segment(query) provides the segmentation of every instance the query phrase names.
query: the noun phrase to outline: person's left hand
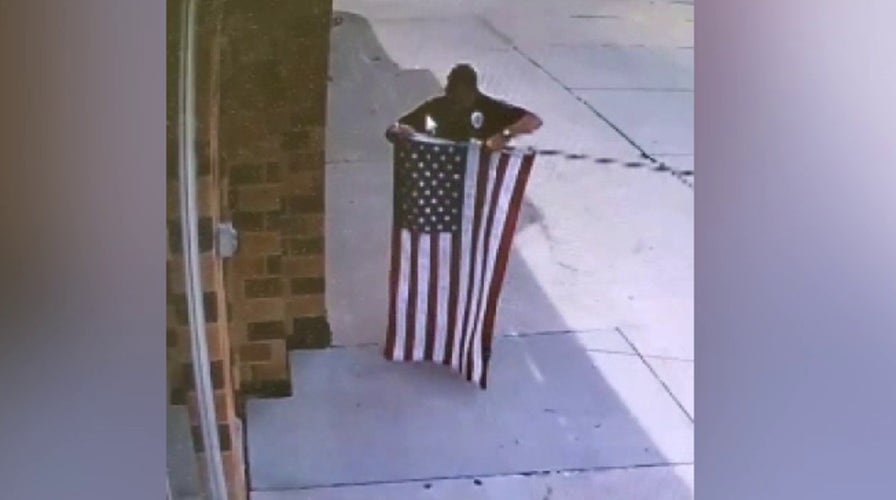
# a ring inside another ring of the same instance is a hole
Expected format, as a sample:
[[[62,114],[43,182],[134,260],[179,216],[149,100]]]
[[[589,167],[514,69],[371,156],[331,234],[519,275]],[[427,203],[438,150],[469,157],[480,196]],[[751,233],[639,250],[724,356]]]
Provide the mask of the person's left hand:
[[[492,150],[500,150],[506,147],[509,141],[501,134],[496,134],[488,139],[486,142],[487,147]]]

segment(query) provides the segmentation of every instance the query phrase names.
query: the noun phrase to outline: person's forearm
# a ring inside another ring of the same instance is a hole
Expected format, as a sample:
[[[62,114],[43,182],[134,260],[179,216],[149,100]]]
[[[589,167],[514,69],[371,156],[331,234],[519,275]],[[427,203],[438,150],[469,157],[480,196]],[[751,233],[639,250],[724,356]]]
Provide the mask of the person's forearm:
[[[542,123],[541,119],[536,115],[532,113],[527,113],[520,120],[508,127],[510,134],[514,136],[516,135],[527,134],[531,133],[541,127]]]

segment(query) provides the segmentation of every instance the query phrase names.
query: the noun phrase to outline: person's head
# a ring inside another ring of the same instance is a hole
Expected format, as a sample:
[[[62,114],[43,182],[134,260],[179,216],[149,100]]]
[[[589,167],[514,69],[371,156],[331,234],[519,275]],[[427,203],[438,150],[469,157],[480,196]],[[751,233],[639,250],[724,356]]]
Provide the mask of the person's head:
[[[452,68],[447,78],[447,83],[445,91],[446,95],[458,106],[462,108],[466,108],[471,107],[478,93],[477,75],[473,67],[468,64],[458,64]]]

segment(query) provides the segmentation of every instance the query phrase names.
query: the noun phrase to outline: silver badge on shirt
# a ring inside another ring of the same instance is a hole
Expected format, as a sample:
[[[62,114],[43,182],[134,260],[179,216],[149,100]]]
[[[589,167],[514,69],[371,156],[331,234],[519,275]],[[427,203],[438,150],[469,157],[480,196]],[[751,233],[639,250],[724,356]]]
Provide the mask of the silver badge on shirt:
[[[472,126],[476,129],[480,129],[484,122],[484,118],[483,114],[479,111],[474,111],[471,115],[471,122]]]

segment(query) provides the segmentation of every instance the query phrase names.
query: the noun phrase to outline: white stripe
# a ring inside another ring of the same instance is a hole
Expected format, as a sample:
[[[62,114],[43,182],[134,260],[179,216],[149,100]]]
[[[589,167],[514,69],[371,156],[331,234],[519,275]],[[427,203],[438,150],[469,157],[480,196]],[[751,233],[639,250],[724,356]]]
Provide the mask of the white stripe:
[[[430,259],[431,235],[428,233],[422,233],[417,236],[418,240],[417,267],[417,286],[413,354],[413,360],[423,360],[426,337],[426,330],[428,311],[428,292],[430,268]]]
[[[480,146],[472,141],[469,145],[465,170],[461,232],[461,252],[459,270],[458,299],[456,313],[451,366],[460,371],[461,363],[460,341],[463,331],[463,320],[465,309],[468,283],[472,226],[474,214],[474,207],[479,160]]]
[[[409,290],[410,244],[410,235],[407,230],[401,229],[401,239],[399,277],[397,291],[395,327],[396,329],[395,342],[393,352],[393,359],[403,359],[404,355],[405,334],[406,330],[407,303]]]
[[[487,302],[494,274],[495,263],[498,253],[498,248],[503,230],[506,224],[509,205],[513,194],[522,159],[520,153],[514,153],[508,163],[507,169],[500,190],[491,231],[488,236],[489,248],[488,255],[484,255],[487,260],[485,277],[482,281],[485,288],[482,298],[482,305],[475,323],[478,334],[480,339],[483,332],[483,325]],[[483,372],[483,363],[481,357],[473,366],[473,381],[479,381]],[[477,341],[477,351],[481,352],[481,339]]]
[[[450,290],[450,277],[452,238],[451,234],[447,233],[443,233],[439,235],[439,240],[437,282],[437,309],[435,338],[435,342],[433,352],[433,360],[439,362],[444,362],[446,352],[448,308],[448,301]]]
[[[476,255],[472,256],[474,260],[474,275],[472,287],[473,293],[473,298],[471,302],[471,315],[467,331],[467,350],[472,349],[472,362],[473,368],[481,363],[481,352],[479,339],[481,332],[477,321],[478,311],[481,307],[480,295],[482,287],[484,286],[482,265],[485,259],[486,229],[492,199],[498,164],[502,153],[492,153],[489,163],[488,175],[481,213]]]

